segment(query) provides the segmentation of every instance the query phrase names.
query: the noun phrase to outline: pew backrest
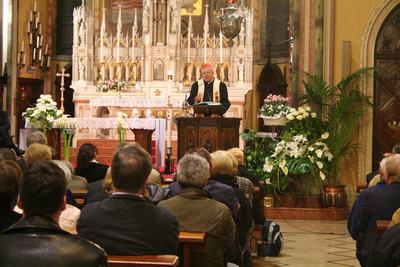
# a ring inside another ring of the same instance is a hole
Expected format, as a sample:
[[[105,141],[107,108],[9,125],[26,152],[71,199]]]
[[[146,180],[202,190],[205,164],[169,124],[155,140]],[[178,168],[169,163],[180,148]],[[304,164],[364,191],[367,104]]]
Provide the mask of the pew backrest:
[[[178,256],[172,255],[148,255],[134,256],[130,256],[108,255],[108,266],[111,267],[174,267],[178,266],[179,262]]]

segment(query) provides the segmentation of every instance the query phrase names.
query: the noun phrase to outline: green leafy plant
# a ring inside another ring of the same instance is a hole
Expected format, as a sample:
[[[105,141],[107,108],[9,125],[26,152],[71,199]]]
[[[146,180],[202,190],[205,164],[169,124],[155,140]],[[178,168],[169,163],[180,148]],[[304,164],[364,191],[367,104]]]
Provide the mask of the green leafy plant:
[[[365,76],[374,72],[375,68],[362,68],[345,78],[335,85],[330,86],[325,82],[321,76],[316,75],[306,74],[307,80],[303,82],[305,90],[304,94],[300,98],[302,102],[315,106],[316,110],[320,110],[319,115],[327,126],[328,131],[330,135],[327,140],[327,144],[333,156],[330,172],[330,178],[328,182],[332,184],[338,184],[338,178],[340,163],[343,158],[347,156],[355,153],[361,149],[361,145],[353,140],[356,129],[356,125],[359,120],[365,113],[367,109],[371,104],[367,95],[361,91],[359,85],[360,79],[364,78]]]
[[[249,130],[240,134],[246,144],[246,148],[244,149],[245,157],[246,167],[250,169],[261,181],[265,181],[267,178],[267,174],[264,169],[265,158],[269,155],[273,153],[276,142],[272,139],[268,137],[263,137],[257,136],[257,132],[254,130]],[[266,184],[265,188],[268,193],[274,192],[274,185],[270,184]]]

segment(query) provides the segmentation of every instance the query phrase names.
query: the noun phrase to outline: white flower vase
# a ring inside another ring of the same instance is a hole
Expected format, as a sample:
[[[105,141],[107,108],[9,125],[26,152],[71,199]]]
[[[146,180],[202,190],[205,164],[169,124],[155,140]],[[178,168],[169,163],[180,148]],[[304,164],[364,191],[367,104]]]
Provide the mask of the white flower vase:
[[[287,120],[285,116],[279,115],[281,116],[272,117],[260,115],[259,118],[262,118],[264,122],[264,125],[269,126],[285,126]]]

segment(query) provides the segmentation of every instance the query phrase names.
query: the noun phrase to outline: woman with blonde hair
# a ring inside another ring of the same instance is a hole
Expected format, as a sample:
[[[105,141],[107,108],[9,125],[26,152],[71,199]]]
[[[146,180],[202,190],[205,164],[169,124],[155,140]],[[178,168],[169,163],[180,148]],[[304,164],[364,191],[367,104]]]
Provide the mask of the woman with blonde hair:
[[[236,174],[237,174],[237,160],[227,151],[219,150],[211,153],[211,179],[216,180],[232,187],[240,204],[237,216],[234,218],[236,226],[236,236],[235,247],[232,247],[229,254],[229,261],[240,266],[251,266],[251,255],[248,246],[248,240],[249,232],[252,226],[252,212],[250,204],[248,200],[238,186]]]
[[[28,167],[34,163],[34,162],[41,161],[50,161],[52,158],[52,152],[50,147],[46,145],[42,144],[35,143],[35,144],[30,145],[27,149],[24,156],[26,164]]]

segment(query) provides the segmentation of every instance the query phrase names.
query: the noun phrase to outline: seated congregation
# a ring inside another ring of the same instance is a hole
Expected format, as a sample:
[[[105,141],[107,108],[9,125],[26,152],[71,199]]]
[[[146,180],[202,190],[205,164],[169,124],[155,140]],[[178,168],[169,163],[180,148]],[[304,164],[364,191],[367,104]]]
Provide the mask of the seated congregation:
[[[393,149],[392,153],[386,153],[380,163],[379,171],[372,175],[367,175],[368,188],[362,190],[354,203],[348,218],[348,230],[351,236],[356,242],[356,254],[361,266],[398,266],[400,263],[400,251],[399,247],[400,243],[399,235],[400,227],[399,223],[400,205],[400,146],[396,145]],[[381,235],[378,223],[383,220],[389,220],[392,218],[391,227]]]
[[[96,161],[97,149],[93,144],[84,144],[79,149],[76,168],[66,161],[54,160],[54,150],[46,144],[46,137],[39,132],[35,132],[28,136],[26,154],[18,159],[11,149],[0,149],[0,197],[1,201],[0,240],[2,247],[0,251],[1,266],[26,266],[30,261],[40,266],[49,265],[55,266],[105,266],[118,256],[161,255],[177,255],[184,266],[214,267],[235,264],[239,266],[252,266],[250,242],[253,226],[264,222],[262,204],[252,198],[254,187],[259,185],[256,177],[243,166],[243,152],[237,148],[226,151],[219,150],[210,154],[206,149],[201,148],[190,151],[179,160],[175,177],[176,181],[169,185],[164,184],[160,173],[152,165],[150,155],[137,144],[122,145],[116,150],[110,167]],[[185,254],[184,232],[205,233],[203,248]],[[72,192],[87,192],[82,203],[75,199]]]

